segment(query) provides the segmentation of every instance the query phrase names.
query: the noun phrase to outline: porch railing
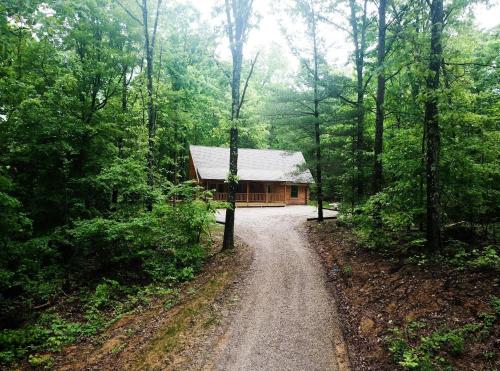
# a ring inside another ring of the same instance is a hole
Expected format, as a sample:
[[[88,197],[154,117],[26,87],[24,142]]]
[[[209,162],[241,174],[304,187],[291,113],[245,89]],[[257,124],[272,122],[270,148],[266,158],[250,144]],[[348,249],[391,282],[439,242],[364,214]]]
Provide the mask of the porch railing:
[[[282,193],[236,193],[236,202],[250,202],[267,203],[271,203],[284,202],[284,194]],[[227,193],[216,192],[214,195],[214,200],[221,201],[227,201]]]

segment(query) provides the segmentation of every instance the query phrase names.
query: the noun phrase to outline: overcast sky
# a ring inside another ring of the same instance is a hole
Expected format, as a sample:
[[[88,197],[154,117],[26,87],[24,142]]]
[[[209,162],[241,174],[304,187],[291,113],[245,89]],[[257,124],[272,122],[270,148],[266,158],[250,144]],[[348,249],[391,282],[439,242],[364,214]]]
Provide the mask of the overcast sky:
[[[260,17],[258,28],[251,30],[248,42],[245,48],[245,54],[249,59],[259,50],[270,48],[277,44],[281,46],[283,51],[287,53],[290,59],[294,59],[291,53],[287,42],[280,28],[280,24],[285,25],[287,29],[296,35],[300,34],[298,22],[292,22],[281,14],[280,16],[273,7],[273,0],[254,0],[254,10]],[[336,64],[346,63],[351,49],[350,45],[346,40],[344,33],[329,27],[328,34],[328,50],[335,50],[335,53],[329,53],[329,61]],[[215,4],[221,3],[221,0],[189,0],[195,7],[199,9],[204,19],[209,20],[213,20],[213,14],[212,10]],[[226,40],[224,39],[218,52],[219,55],[224,58],[229,57],[229,52]]]
[[[281,45],[282,50],[290,60],[291,69],[296,66],[296,62],[289,50],[287,42],[280,29],[280,17],[278,13],[272,9],[273,0],[254,0],[254,9],[261,17],[258,28],[251,31],[245,53],[246,57],[250,58],[259,50],[265,50],[270,48],[274,45]],[[338,68],[343,69],[347,63],[352,49],[351,42],[347,39],[347,35],[343,32],[333,28],[329,28],[323,31],[326,37],[324,37],[328,53],[327,58],[330,64],[334,65]],[[474,11],[478,27],[486,29],[494,27],[500,23],[500,0],[491,1],[492,5],[488,8],[484,5],[476,5]],[[201,12],[203,19],[210,21],[214,18],[213,11],[214,5],[221,2],[221,0],[176,0],[180,2],[189,1]],[[218,55],[225,59],[230,56],[226,39],[222,40],[218,51]],[[291,30],[298,25],[293,23],[285,25]]]

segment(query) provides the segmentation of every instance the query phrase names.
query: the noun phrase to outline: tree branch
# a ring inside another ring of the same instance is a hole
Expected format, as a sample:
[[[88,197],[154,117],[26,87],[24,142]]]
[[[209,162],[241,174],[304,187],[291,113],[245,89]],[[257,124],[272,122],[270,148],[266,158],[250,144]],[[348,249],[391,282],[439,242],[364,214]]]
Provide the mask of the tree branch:
[[[116,0],[116,2],[130,17],[141,25],[143,25],[142,21],[138,18],[132,13],[131,13],[129,9],[128,9],[118,0]]]
[[[357,105],[357,103],[351,100],[350,100],[339,94],[337,97],[343,101],[352,105],[355,106]]]
[[[157,0],[157,5],[155,19],[152,37],[151,46],[151,50],[154,50],[155,46],[158,24],[160,9],[162,1],[163,0]]]
[[[259,54],[259,52],[258,51],[254,59],[251,63],[251,67],[248,75],[246,79],[244,87],[242,93],[237,112],[238,112],[237,118],[239,115],[242,105],[243,105],[246,93],[249,83],[251,77],[253,73],[255,65],[257,61]]]
[[[460,62],[462,63],[456,62],[446,62],[443,64],[447,65],[466,66],[470,66],[470,65],[474,66],[483,67],[495,68],[496,69],[500,68],[500,66],[493,65],[489,64],[485,64],[476,62]]]
[[[346,27],[342,26],[339,24],[333,21],[328,18],[321,15],[318,15],[318,19],[319,19],[341,30],[345,32],[349,35],[352,36],[352,31],[350,30]]]

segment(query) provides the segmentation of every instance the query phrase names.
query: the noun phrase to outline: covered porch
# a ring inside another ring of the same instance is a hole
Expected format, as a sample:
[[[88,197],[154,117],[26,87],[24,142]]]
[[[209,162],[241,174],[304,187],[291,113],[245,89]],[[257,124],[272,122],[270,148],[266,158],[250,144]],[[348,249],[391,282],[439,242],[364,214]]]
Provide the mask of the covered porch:
[[[285,206],[286,193],[285,186],[279,183],[265,182],[239,181],[236,196],[236,202],[238,207],[251,206]],[[227,201],[228,193],[227,184],[222,182],[207,182],[207,189],[214,191],[214,200],[221,201]]]

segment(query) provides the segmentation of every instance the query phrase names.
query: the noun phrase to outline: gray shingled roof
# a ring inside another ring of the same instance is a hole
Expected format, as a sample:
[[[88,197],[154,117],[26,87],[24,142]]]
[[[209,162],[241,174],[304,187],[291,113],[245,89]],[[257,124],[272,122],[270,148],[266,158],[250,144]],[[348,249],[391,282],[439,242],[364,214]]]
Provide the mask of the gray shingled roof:
[[[295,183],[314,183],[313,178],[309,170],[305,168],[305,161],[301,152],[296,152],[277,150],[245,149],[238,149],[238,175],[240,180],[255,181],[277,181]],[[194,166],[200,178],[206,180],[222,180],[226,179],[229,172],[229,148],[199,146],[191,145],[190,151]]]

